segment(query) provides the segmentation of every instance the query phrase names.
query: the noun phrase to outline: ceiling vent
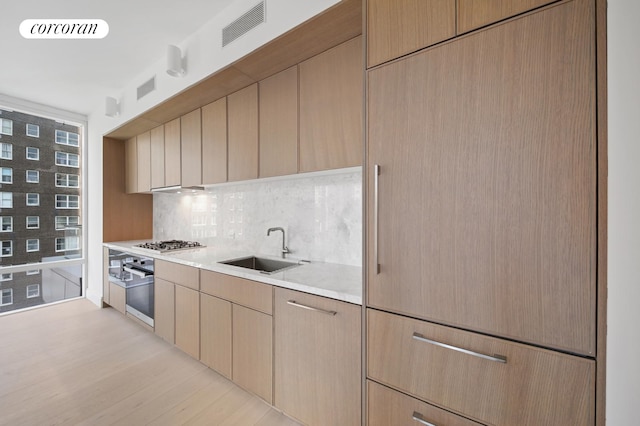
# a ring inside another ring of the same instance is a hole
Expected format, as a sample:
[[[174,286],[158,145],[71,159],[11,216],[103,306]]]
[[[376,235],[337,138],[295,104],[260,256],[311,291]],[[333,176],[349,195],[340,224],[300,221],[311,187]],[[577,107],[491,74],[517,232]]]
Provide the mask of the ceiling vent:
[[[265,22],[265,1],[262,1],[253,7],[240,17],[227,26],[222,29],[222,47],[226,46],[251,30],[260,24]]]
[[[155,90],[155,76],[150,79],[141,85],[137,88],[137,100],[139,100],[151,92]]]

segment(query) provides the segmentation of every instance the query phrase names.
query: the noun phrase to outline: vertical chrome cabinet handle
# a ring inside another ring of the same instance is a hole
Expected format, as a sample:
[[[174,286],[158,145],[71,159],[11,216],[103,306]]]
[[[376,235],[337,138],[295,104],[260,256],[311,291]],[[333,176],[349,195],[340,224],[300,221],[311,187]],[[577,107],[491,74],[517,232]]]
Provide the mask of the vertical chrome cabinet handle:
[[[425,420],[423,416],[418,412],[414,411],[413,414],[412,419],[417,422],[423,425],[428,426],[436,426],[436,425]]]
[[[288,300],[287,303],[289,305],[305,309],[321,313],[328,315],[334,316],[338,313],[335,311],[330,311],[318,308],[313,307],[306,305],[298,303],[294,300]]]
[[[495,355],[491,356],[455,346],[450,345],[440,342],[433,340],[428,339],[418,333],[414,332],[412,337],[416,340],[426,343],[460,352],[477,357],[491,361],[503,363],[507,364],[507,358],[503,356],[499,355]]]
[[[374,166],[374,233],[374,258],[376,275],[380,273],[379,254],[379,249],[378,245],[379,233],[379,185],[380,165],[376,164]]]

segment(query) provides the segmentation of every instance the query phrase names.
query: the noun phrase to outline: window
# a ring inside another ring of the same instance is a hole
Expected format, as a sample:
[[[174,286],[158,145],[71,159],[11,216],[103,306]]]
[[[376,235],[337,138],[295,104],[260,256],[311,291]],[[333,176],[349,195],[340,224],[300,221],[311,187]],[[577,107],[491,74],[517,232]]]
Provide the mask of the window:
[[[1,248],[0,253],[0,257],[9,257],[13,255],[13,241],[2,241],[0,242]]]
[[[79,168],[79,155],[75,154],[57,151],[55,159],[56,165],[72,167]]]
[[[26,228],[29,229],[39,229],[39,216],[27,216],[26,219]]]
[[[39,297],[40,293],[40,285],[38,284],[31,284],[33,285],[28,285],[26,289],[26,294],[27,298],[32,298]]]
[[[79,248],[79,237],[75,236],[66,236],[68,237],[56,238],[56,252],[76,250],[80,249]]]
[[[13,193],[9,192],[0,192],[0,208],[12,208],[13,206],[13,199],[12,197]]]
[[[26,147],[26,159],[31,160],[39,160],[39,149],[34,147]]]
[[[13,289],[2,289],[1,292],[0,302],[0,306],[12,305],[13,301]]]
[[[34,252],[39,251],[39,239],[27,239],[26,242],[26,251],[29,252]]]
[[[0,170],[1,175],[0,182],[5,184],[9,184],[13,183],[12,176],[13,169],[11,168],[2,167]]]
[[[30,123],[26,124],[26,135],[32,137],[39,137],[39,125],[29,124]]]
[[[13,278],[13,274],[11,273],[3,273],[1,274],[0,275],[0,282],[11,281]]]
[[[65,229],[71,227],[79,227],[79,216],[56,216],[55,221],[55,229],[58,230]]]
[[[79,175],[71,174],[60,173],[56,173],[56,187],[62,187],[79,188]]]
[[[26,196],[26,205],[29,206],[39,206],[39,194],[37,193],[27,193]]]
[[[34,270],[30,270],[26,271],[25,275],[36,275],[40,273],[40,270],[38,269]]]
[[[29,183],[39,183],[39,171],[35,170],[27,170],[26,173],[26,182]]]
[[[8,143],[0,143],[0,159],[12,160],[12,144]]]
[[[55,130],[55,142],[58,144],[73,146],[79,146],[79,134],[60,130]]]
[[[1,224],[0,232],[9,232],[13,231],[13,217],[11,216],[3,216],[1,217],[0,218],[0,226]]]
[[[79,195],[66,195],[56,194],[56,209],[79,209]]]
[[[0,134],[11,135],[13,134],[12,129],[13,131],[13,124],[12,120],[11,120],[0,118]]]

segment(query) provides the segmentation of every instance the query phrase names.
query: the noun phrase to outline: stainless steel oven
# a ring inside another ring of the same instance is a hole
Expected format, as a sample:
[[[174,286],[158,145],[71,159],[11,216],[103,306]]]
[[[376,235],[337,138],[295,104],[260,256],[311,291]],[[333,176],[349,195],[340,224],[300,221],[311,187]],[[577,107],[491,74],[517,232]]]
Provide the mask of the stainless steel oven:
[[[109,253],[109,273],[111,282],[126,289],[126,312],[134,316],[152,327],[154,326],[154,262],[153,258],[132,254],[111,249]]]

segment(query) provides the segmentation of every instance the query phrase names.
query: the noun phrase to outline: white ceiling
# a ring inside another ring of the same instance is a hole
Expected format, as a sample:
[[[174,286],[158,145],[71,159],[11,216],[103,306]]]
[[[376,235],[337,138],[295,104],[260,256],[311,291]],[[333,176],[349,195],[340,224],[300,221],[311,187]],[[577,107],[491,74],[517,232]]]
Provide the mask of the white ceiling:
[[[164,57],[168,44],[178,44],[234,1],[231,0],[18,0],[3,6],[0,15],[0,93],[22,99],[82,114],[89,114],[96,104],[105,94],[122,88],[150,64]],[[54,19],[88,18],[105,20],[109,26],[109,33],[106,38],[97,40],[56,40],[24,39],[19,33],[19,25],[25,19]]]

